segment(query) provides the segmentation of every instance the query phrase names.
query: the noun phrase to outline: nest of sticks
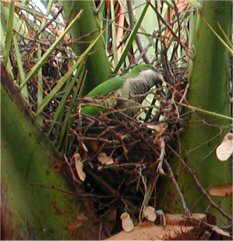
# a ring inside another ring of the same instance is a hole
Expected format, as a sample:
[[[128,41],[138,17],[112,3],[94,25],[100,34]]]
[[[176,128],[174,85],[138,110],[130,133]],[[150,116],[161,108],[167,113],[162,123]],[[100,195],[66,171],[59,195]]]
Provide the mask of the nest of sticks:
[[[187,75],[187,70],[166,63],[163,74],[165,81],[165,85],[157,86],[148,93],[157,101],[158,105],[154,102],[139,104],[135,102],[130,105],[138,108],[137,118],[128,115],[126,109],[120,109],[115,106],[108,105],[109,97],[85,98],[79,98],[77,107],[73,114],[71,126],[67,131],[69,151],[61,151],[64,157],[64,162],[54,163],[53,170],[65,173],[67,179],[73,187],[73,195],[77,195],[77,199],[82,199],[89,216],[98,222],[102,222],[106,237],[121,230],[121,213],[129,212],[135,223],[140,223],[143,218],[142,212],[144,207],[149,206],[160,208],[158,189],[161,175],[167,177],[177,186],[169,161],[174,153],[171,148],[176,147],[186,119],[186,115],[183,111],[183,106],[187,103],[186,96],[188,88]],[[48,94],[59,79],[68,69],[68,61],[71,57],[70,51],[65,51],[67,58],[57,60],[57,54],[52,55],[42,70],[43,74],[44,96]],[[61,96],[54,97],[43,111],[43,120],[42,129],[46,136],[53,123],[53,116],[60,104]],[[28,107],[34,113],[37,108],[37,79],[31,79],[27,86],[29,93]],[[89,116],[82,113],[82,108],[87,105],[99,105],[103,102],[105,111],[95,116]],[[59,137],[51,131],[49,137],[59,150],[58,142]],[[24,62],[25,68],[29,70],[32,64],[28,55]],[[68,97],[64,109],[69,110],[73,105]],[[14,55],[12,61],[16,77],[18,72]],[[114,97],[116,102],[123,99]],[[62,125],[58,123],[59,129]],[[185,202],[183,206],[185,210]]]
[[[67,176],[77,192],[78,197],[82,196],[91,207],[92,212],[94,211],[98,218],[102,220],[106,218],[107,221],[115,213],[114,220],[120,220],[116,217],[126,210],[137,220],[142,219],[142,211],[143,207],[148,205],[155,206],[159,206],[157,202],[157,191],[156,187],[159,176],[168,174],[167,160],[171,154],[167,145],[175,146],[183,125],[184,117],[181,103],[185,100],[185,96],[187,92],[187,84],[184,69],[176,69],[176,76],[181,81],[171,81],[167,82],[166,88],[161,86],[150,92],[159,102],[159,106],[155,111],[151,111],[152,106],[135,103],[140,111],[145,113],[154,112],[149,117],[145,114],[142,118],[136,118],[128,115],[124,110],[111,107],[106,107],[104,112],[99,113],[97,116],[89,116],[82,113],[83,106],[90,105],[96,105],[100,100],[104,103],[104,98],[96,99],[84,98],[80,99],[76,114],[68,135],[73,138],[72,151],[65,155],[65,168]]]

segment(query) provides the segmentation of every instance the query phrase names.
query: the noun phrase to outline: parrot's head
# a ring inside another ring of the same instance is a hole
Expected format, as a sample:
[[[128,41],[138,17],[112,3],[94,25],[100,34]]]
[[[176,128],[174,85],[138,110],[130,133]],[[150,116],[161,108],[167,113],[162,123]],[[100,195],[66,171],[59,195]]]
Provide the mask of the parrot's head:
[[[157,84],[162,83],[164,80],[163,75],[159,72],[154,69],[156,68],[151,67],[151,68],[141,71],[139,75],[144,82],[147,83],[148,89],[152,87]]]
[[[149,87],[150,88],[156,84],[163,81],[164,80],[163,76],[160,72],[156,70],[156,68],[149,64],[142,64],[135,66],[131,71],[133,79],[135,77],[141,77],[141,81],[146,82]]]
[[[158,71],[151,65],[145,64],[141,65],[138,65],[133,68],[130,73],[130,74],[124,83],[121,89],[119,91],[118,89],[119,96],[121,96],[125,97],[129,99],[134,99],[134,100],[139,103],[143,103],[142,102],[146,96],[146,93],[154,86],[162,83],[164,79],[162,74]]]

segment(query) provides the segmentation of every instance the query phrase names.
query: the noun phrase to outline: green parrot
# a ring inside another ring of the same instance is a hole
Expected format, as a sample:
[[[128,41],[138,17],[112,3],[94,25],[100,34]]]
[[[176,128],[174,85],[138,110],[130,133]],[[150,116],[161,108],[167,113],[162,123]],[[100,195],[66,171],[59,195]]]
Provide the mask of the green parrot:
[[[100,84],[87,94],[87,97],[106,96],[112,94],[118,97],[122,97],[126,99],[131,99],[141,104],[144,98],[146,98],[142,95],[149,91],[151,87],[160,82],[163,81],[163,77],[161,73],[157,72],[151,65],[147,64],[142,64],[138,65],[131,69],[131,71],[119,76],[114,77],[107,80]],[[82,112],[89,115],[95,115],[100,112],[104,110],[104,103],[103,108],[95,106],[89,106],[82,108]],[[124,108],[128,105],[131,105],[127,114],[131,115],[135,113],[132,107],[132,102],[126,101],[121,100],[121,103],[112,103],[114,107],[114,105],[120,106]]]

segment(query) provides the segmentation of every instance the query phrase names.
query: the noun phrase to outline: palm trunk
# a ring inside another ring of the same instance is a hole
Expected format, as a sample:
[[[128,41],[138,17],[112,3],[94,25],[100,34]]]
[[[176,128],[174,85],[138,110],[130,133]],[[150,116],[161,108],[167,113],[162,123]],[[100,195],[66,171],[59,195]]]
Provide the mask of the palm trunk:
[[[232,21],[231,13],[232,5],[231,1],[204,1],[202,9],[200,11],[200,20],[198,24],[194,43],[195,49],[195,54],[190,75],[190,87],[188,97],[188,103],[193,106],[225,115],[230,115],[230,98],[228,94],[229,86],[229,74],[228,70],[229,62],[229,56],[227,50],[212,30],[208,27],[209,25],[223,38],[219,25],[229,37],[231,33]],[[221,142],[224,135],[229,129],[230,124],[228,120],[216,117],[215,115],[209,115],[199,112],[192,112],[185,128],[184,134],[181,138],[181,155],[196,174],[199,180],[206,189],[214,186],[232,183],[231,170],[231,165],[230,161],[224,163],[217,160],[215,152],[216,148]],[[177,160],[176,174],[189,208],[194,212],[203,212],[207,210],[216,216],[218,221],[222,223],[226,221],[220,212],[210,206],[210,202],[197,186],[193,178],[184,166]],[[167,192],[165,208],[172,212],[181,210],[181,203],[172,183],[171,186],[166,187]],[[231,197],[217,198],[212,197],[215,202],[230,215],[231,211]],[[174,201],[169,202],[170,198]]]
[[[63,5],[64,9],[65,17],[68,22],[73,19],[76,14],[83,10],[82,14],[77,24],[73,26],[71,30],[72,42],[73,42],[72,47],[75,53],[78,55],[82,54],[88,46],[91,41],[95,40],[100,33],[100,26],[98,26],[97,18],[94,13],[93,8],[93,1],[63,1]],[[86,67],[87,65],[87,80],[84,86],[82,93],[84,95],[86,94],[95,87],[99,84],[108,79],[110,75],[110,67],[106,53],[104,45],[103,38],[100,38],[93,49],[92,53],[88,57]]]
[[[1,173],[1,216],[2,220],[1,239],[63,239],[88,238],[90,233],[88,227],[89,221],[86,221],[85,227],[82,226],[82,221],[76,229],[70,230],[69,227],[77,223],[78,218],[83,216],[83,209],[81,203],[70,190],[64,178],[60,172],[55,171],[55,164],[59,165],[63,162],[56,154],[44,136],[35,127],[23,105],[22,100],[5,70],[4,66],[1,64],[1,106],[2,110],[1,131],[2,152]]]

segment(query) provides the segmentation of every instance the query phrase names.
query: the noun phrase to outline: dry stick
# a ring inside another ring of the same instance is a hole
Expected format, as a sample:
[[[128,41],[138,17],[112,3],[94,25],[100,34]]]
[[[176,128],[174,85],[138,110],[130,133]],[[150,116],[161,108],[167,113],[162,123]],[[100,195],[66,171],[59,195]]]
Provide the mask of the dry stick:
[[[185,215],[190,216],[190,212],[189,208],[188,208],[185,200],[181,190],[178,183],[175,178],[173,171],[170,165],[167,161],[167,160],[164,159],[164,162],[168,168],[169,172],[170,172],[170,176],[175,186],[180,197],[181,203],[182,201],[183,210],[184,208]]]
[[[104,180],[99,176],[92,171],[91,168],[86,168],[87,173],[100,185],[101,185],[101,187],[105,189],[105,192],[110,192],[113,196],[118,197],[120,196],[119,192],[116,190]]]
[[[215,116],[213,117],[224,119],[233,121],[233,118],[231,116],[227,116],[222,114],[210,111],[200,108],[199,108],[195,106],[190,105],[183,103],[176,103],[182,106],[186,107],[190,109],[194,112],[197,111],[195,112],[200,112],[208,115]]]
[[[151,43],[149,43],[148,45],[147,43],[147,47],[146,45],[144,49],[142,46],[142,52],[140,52],[138,57],[136,59],[136,63],[138,63],[139,62],[142,57],[144,61],[144,62],[149,64],[152,63],[156,62],[155,61],[153,62],[152,60],[149,62],[147,62],[145,58],[144,58],[146,53],[151,46]],[[139,49],[139,46],[138,47]]]
[[[104,188],[105,188],[105,192],[109,192],[117,199],[119,198],[124,204],[124,205],[133,209],[134,210],[136,210],[137,209],[133,203],[129,200],[123,199],[125,198],[121,196],[119,192],[110,185],[104,180],[93,172],[91,169],[92,168],[87,168],[88,172],[89,175],[93,177],[96,182]]]
[[[145,193],[143,203],[142,203],[139,216],[141,220],[143,210],[145,206],[147,206],[151,198],[153,192],[156,186],[157,180],[159,176],[158,174],[154,176],[153,179],[152,184],[151,182],[148,188],[147,189],[145,184],[144,183],[145,189]],[[159,158],[160,161],[159,162],[157,169],[158,171],[160,168],[160,171],[162,167],[163,166],[159,167],[165,160],[164,161],[165,151],[165,144],[164,139],[163,137],[159,137],[161,138],[161,152]],[[162,172],[164,172],[163,169]],[[160,172],[159,170],[158,173]]]
[[[72,166],[72,164],[71,164],[66,156],[67,155],[64,155],[64,159],[67,165],[72,176],[73,181],[75,181],[75,182],[80,184],[81,182],[81,181],[77,179],[74,173]]]
[[[50,20],[48,22],[34,37],[35,40],[51,23],[52,25],[53,20],[54,22],[58,16],[63,10],[63,8],[60,8],[56,14],[57,15],[53,16],[54,17]]]
[[[145,188],[145,192],[144,197],[140,210],[139,217],[140,221],[142,221],[143,211],[143,210],[147,205],[148,207],[148,204],[151,198],[152,194],[155,189],[158,178],[158,175],[155,175],[153,178],[152,182],[150,183],[148,188],[147,189],[145,184],[144,183]]]
[[[141,41],[138,35],[136,33],[136,37],[135,39],[139,50],[142,55],[142,57],[145,63],[148,64],[150,63],[149,59],[147,58],[146,53],[143,48]],[[129,17],[130,27],[132,29],[134,23],[133,14],[132,4],[131,1],[126,1],[127,3],[128,13]]]
[[[86,140],[96,141],[100,141],[105,142],[109,144],[120,144],[120,142],[115,140],[110,140],[105,138],[93,137],[88,137],[84,135],[79,135],[75,130],[71,129],[71,132],[76,136],[79,141]]]
[[[178,29],[177,34],[178,32],[178,37],[180,40],[181,43],[181,29],[180,18],[178,9],[175,3],[173,1],[174,7],[174,9],[177,21]],[[174,47],[170,60],[171,63],[172,61],[174,56],[177,51],[179,44],[178,44]],[[171,26],[173,26],[172,24]]]
[[[188,47],[187,44],[183,44],[180,40],[179,37],[178,37],[170,26],[163,18],[156,8],[155,9],[155,5],[154,7],[150,1],[149,3],[152,8],[156,13],[161,22],[168,28],[171,33],[178,43],[180,43],[181,46],[185,49]]]
[[[204,188],[198,179],[196,174],[193,171],[187,164],[179,154],[169,145],[168,146],[168,147],[175,155],[181,162],[191,175],[193,178],[197,186],[200,190],[206,197],[209,201],[211,206],[218,210],[224,217],[231,221],[232,221],[232,217],[228,215],[225,211],[216,204],[214,200],[212,200],[212,199],[208,193]]]
[[[185,99],[187,95],[187,94],[190,84],[188,83],[185,88],[184,92],[179,102],[180,103],[182,103]]]

